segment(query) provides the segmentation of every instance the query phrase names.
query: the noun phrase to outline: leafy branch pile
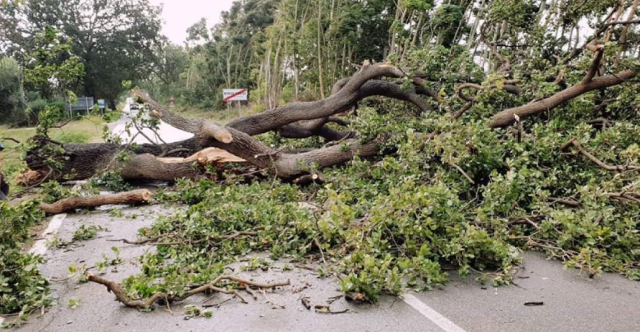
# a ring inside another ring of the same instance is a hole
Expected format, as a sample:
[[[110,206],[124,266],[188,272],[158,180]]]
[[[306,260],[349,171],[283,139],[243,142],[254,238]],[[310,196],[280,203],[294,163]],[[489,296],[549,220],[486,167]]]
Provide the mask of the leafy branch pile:
[[[0,315],[17,314],[20,320],[26,320],[31,312],[50,305],[48,282],[41,274],[37,266],[42,263],[41,257],[23,252],[23,245],[29,238],[30,227],[34,226],[42,220],[44,215],[36,202],[27,202],[17,206],[11,206],[5,202],[0,202],[0,261]]]
[[[613,172],[602,168],[575,151],[567,153],[560,148],[572,137],[582,137],[585,147],[611,164],[638,164],[640,153],[637,123],[622,123],[600,130],[565,117],[558,117],[549,123],[533,125],[520,143],[505,132],[489,130],[484,122],[471,120],[452,122],[447,114],[418,118],[403,116],[402,110],[380,114],[375,108],[360,109],[364,123],[388,130],[393,127],[397,139],[388,145],[397,148],[394,156],[371,161],[357,159],[346,166],[325,172],[328,183],[303,189],[287,183],[223,181],[180,182],[179,193],[166,195],[190,205],[185,211],[162,219],[141,236],[154,239],[159,246],[158,253],[145,255],[142,274],[125,281],[131,296],[146,298],[157,292],[181,293],[185,284],[201,284],[222,273],[225,265],[250,252],[268,250],[273,258],[290,257],[301,260],[311,257],[328,263],[325,273],[336,272],[344,291],[363,295],[368,300],[375,300],[382,292],[399,293],[406,279],[408,286],[422,288],[446,282],[449,268],[465,275],[472,271],[484,271],[494,284],[508,283],[517,263],[519,250],[541,250],[593,276],[604,271],[620,273],[640,281],[639,182],[635,171]],[[440,135],[426,142],[415,131],[439,131]],[[576,122],[575,128],[567,130],[558,125],[568,121]],[[254,232],[250,235],[234,237],[228,236],[240,232]]]

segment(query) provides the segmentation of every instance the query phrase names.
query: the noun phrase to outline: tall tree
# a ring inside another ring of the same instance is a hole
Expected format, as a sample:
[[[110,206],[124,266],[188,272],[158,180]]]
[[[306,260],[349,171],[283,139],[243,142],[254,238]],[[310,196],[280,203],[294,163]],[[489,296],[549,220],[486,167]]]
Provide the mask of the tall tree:
[[[5,57],[0,59],[0,123],[12,123],[21,121],[26,118],[21,78],[21,70],[19,64],[13,59]]]
[[[158,41],[161,24],[160,15],[161,7],[151,5],[148,0],[28,0],[3,7],[0,16],[3,22],[13,22],[23,30],[17,34],[0,30],[4,37],[13,44],[12,50],[19,53],[29,49],[36,31],[42,31],[47,26],[53,27],[72,40],[74,53],[81,57],[86,69],[83,91],[86,95],[104,98],[115,108],[115,99],[122,91],[121,81],[126,80],[136,81],[146,76],[150,71],[153,55],[152,46]]]

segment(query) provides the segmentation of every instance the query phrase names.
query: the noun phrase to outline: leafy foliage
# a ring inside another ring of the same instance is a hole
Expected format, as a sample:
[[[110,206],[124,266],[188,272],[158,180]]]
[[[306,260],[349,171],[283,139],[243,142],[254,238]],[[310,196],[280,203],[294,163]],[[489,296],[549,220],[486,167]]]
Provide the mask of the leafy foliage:
[[[0,314],[19,314],[20,320],[25,320],[32,311],[41,307],[50,305],[48,282],[39,272],[38,265],[42,263],[42,258],[36,255],[24,253],[21,246],[29,237],[30,227],[40,222],[44,215],[36,202],[26,202],[14,207],[3,201],[0,205],[0,252],[3,252],[0,256],[0,283]]]
[[[26,116],[25,109],[25,104],[21,79],[22,81],[22,74],[18,63],[13,58],[1,57],[0,62],[0,123],[14,123],[23,121]]]

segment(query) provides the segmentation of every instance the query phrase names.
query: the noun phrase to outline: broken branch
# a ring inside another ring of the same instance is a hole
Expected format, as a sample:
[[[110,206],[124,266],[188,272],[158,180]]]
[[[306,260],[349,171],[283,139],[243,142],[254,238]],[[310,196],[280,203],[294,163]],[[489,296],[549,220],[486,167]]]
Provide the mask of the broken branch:
[[[570,146],[574,146],[579,152],[597,165],[602,168],[609,171],[621,172],[630,171],[636,171],[640,170],[640,167],[636,166],[609,165],[594,156],[583,148],[579,141],[575,139],[572,139],[561,147],[561,151],[567,150]]]
[[[151,191],[144,189],[115,194],[90,196],[84,197],[74,197],[63,199],[52,204],[42,203],[40,207],[42,210],[49,214],[59,214],[71,210],[81,208],[90,208],[105,205],[126,204],[130,205],[139,203],[146,202],[151,198]]]
[[[222,281],[230,281],[249,286],[268,289],[278,287],[290,285],[290,281],[271,283],[260,283],[247,280],[238,277],[226,275],[219,276],[210,283],[190,290],[186,292],[181,296],[176,296],[160,292],[153,295],[146,300],[141,300],[131,299],[126,293],[120,284],[110,280],[88,273],[87,276],[89,281],[100,284],[107,287],[108,291],[113,292],[117,299],[119,301],[128,307],[142,309],[149,309],[158,301],[163,300],[169,303],[182,301],[194,295],[210,291],[228,294],[232,294],[240,299],[243,303],[247,303],[241,295],[234,289],[228,289],[220,288],[216,285]]]

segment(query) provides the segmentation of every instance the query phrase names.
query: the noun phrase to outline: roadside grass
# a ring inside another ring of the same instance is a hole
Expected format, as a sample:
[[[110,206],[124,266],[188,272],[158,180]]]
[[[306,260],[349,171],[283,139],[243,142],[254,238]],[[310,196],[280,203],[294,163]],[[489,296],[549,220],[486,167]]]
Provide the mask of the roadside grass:
[[[0,170],[6,177],[7,181],[12,187],[12,193],[21,189],[14,184],[16,176],[27,168],[22,159],[28,139],[35,135],[36,131],[36,127],[28,128],[10,128],[6,125],[0,125],[0,139],[5,147],[4,151],[0,153]],[[104,122],[102,118],[98,116],[90,116],[74,121],[59,129],[53,129],[50,131],[52,139],[64,143],[95,143],[102,142],[102,129]],[[19,144],[5,138],[12,138],[20,142]]]
[[[239,118],[260,113],[262,110],[256,107],[249,106],[235,107],[229,109],[215,110],[201,110],[184,106],[176,106],[174,110],[182,116],[194,118],[202,118],[211,120],[219,124],[226,124]]]

